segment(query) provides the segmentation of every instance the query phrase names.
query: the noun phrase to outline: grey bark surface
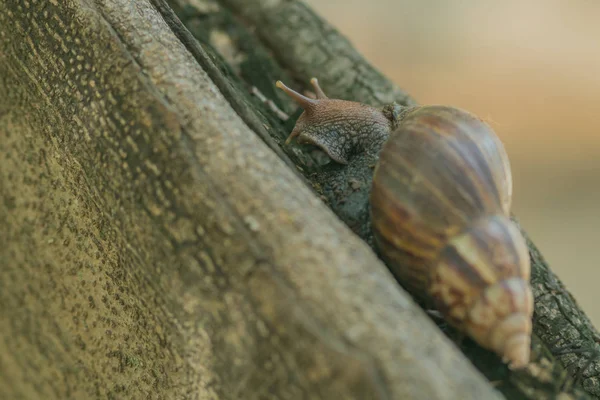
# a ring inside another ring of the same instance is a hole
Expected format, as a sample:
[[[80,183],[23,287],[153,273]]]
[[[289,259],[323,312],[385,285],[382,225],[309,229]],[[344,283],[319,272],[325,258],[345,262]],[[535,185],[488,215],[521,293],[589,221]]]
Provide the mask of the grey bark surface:
[[[161,2],[115,0],[25,1],[1,0],[0,9],[0,183],[0,398],[21,399],[111,398],[260,399],[312,398],[493,399],[502,397],[398,285],[372,250],[344,224],[344,214],[328,209],[305,183],[320,184],[310,178],[326,162],[318,152],[306,153],[295,147],[287,154],[278,146],[293,119],[281,124],[275,112],[252,94],[249,82],[288,113],[294,108],[271,89],[272,79],[317,75],[332,94],[381,103],[393,100],[412,101],[375,71],[334,31],[302,5],[294,1],[196,2],[172,4],[185,22],[199,25],[202,48],[193,50]],[[539,352],[561,332],[563,343],[591,335],[594,329],[535,251],[533,283],[542,306],[536,305],[536,329],[541,338]],[[518,391],[550,396],[560,391],[553,380],[560,366],[547,354],[524,375],[536,379]],[[307,33],[312,23],[320,26],[333,45],[325,48],[323,65],[302,53],[318,40],[319,31]],[[355,69],[353,80],[342,71],[345,61]],[[595,378],[584,374],[584,384],[595,390]],[[566,355],[581,366],[582,355]],[[236,43],[254,48],[249,56]],[[298,165],[306,180],[289,166]],[[521,375],[508,374],[507,382]]]

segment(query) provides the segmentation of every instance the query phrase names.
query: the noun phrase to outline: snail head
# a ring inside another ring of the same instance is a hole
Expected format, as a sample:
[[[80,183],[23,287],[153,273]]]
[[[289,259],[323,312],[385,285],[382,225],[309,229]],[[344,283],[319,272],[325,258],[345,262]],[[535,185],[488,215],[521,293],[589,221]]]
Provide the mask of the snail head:
[[[310,144],[319,147],[333,160],[342,164],[347,164],[351,155],[359,151],[377,151],[391,132],[392,122],[383,110],[356,102],[328,98],[320,87],[316,78],[312,78],[311,82],[316,94],[316,99],[309,98],[289,88],[279,80],[275,85],[281,89],[299,105],[304,111],[298,119],[294,128],[285,143],[288,144],[296,137],[299,144]]]

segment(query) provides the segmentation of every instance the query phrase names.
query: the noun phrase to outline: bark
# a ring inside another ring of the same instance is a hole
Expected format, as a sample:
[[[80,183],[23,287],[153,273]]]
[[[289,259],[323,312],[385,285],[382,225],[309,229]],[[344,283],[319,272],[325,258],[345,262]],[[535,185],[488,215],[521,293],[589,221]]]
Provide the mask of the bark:
[[[317,74],[331,95],[375,103],[413,101],[366,63],[339,34],[296,1],[179,1],[171,4],[202,44],[196,43],[162,1],[92,0],[46,1],[1,0],[0,5],[0,239],[0,397],[14,399],[94,398],[221,399],[349,398],[478,399],[503,398],[488,382],[500,380],[499,390],[510,398],[554,398],[561,390],[563,370],[547,350],[578,339],[583,347],[593,341],[594,329],[531,244],[536,295],[536,360],[525,373],[510,373],[497,359],[467,342],[463,350],[487,376],[487,380],[404,292],[366,243],[351,232],[348,225],[365,237],[365,221],[359,215],[364,189],[339,208],[339,193],[325,190],[325,176],[344,180],[349,172],[331,170],[319,153],[279,146],[294,119],[282,124],[276,111],[251,93],[261,93],[288,113],[295,108],[272,89],[274,79],[294,78],[299,82]],[[594,362],[584,373],[583,387],[592,395],[599,394]],[[587,362],[583,354],[562,356],[579,367]],[[571,396],[585,398],[583,393],[566,386]],[[318,199],[321,193],[331,210]]]

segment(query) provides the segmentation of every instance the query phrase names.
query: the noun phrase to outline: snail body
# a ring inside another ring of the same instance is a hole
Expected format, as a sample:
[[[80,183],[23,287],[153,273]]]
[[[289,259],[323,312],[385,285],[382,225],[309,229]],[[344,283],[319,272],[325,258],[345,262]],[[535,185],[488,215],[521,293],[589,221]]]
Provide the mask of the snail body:
[[[529,362],[533,307],[533,299],[530,283],[530,262],[528,248],[519,230],[510,218],[512,179],[509,161],[501,141],[486,123],[466,111],[446,106],[422,106],[407,108],[392,104],[380,109],[354,102],[327,98],[314,77],[311,81],[318,99],[307,98],[278,82],[277,86],[286,92],[304,109],[286,143],[297,137],[299,143],[310,143],[322,149],[336,162],[346,164],[356,153],[367,152],[377,156],[369,200],[372,230],[377,250],[402,283],[414,296],[434,304],[448,322],[467,334],[483,347],[494,351],[514,368],[523,367]]]

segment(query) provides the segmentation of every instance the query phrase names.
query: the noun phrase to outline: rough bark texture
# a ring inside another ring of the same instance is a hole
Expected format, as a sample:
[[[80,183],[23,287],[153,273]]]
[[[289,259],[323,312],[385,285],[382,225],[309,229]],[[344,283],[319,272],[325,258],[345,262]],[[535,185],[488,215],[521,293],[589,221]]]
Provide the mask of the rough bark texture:
[[[251,93],[252,85],[288,113],[295,108],[272,89],[273,80],[293,77],[303,82],[315,74],[332,95],[381,105],[394,99],[407,104],[413,101],[369,66],[346,41],[300,3],[293,1],[178,1],[171,4],[204,45],[195,43],[161,1],[94,0],[36,1],[0,0],[0,257],[0,398],[188,398],[257,399],[312,398],[493,399],[502,397],[435,326],[400,287],[374,253],[339,220],[350,222],[364,200],[364,190],[345,208],[336,205],[348,190],[323,191],[324,173],[341,182],[354,172],[334,169],[320,153],[279,147],[295,118],[281,124],[275,111]],[[594,329],[531,244],[534,266],[533,284],[537,295],[534,352],[538,358],[525,373],[509,373],[497,359],[467,342],[465,351],[508,398],[554,398],[560,391],[562,370],[546,349],[572,342],[593,343]],[[599,395],[596,362],[583,373],[586,392]],[[296,165],[333,208],[332,214],[289,166]],[[586,363],[585,354],[564,355],[579,367]]]

